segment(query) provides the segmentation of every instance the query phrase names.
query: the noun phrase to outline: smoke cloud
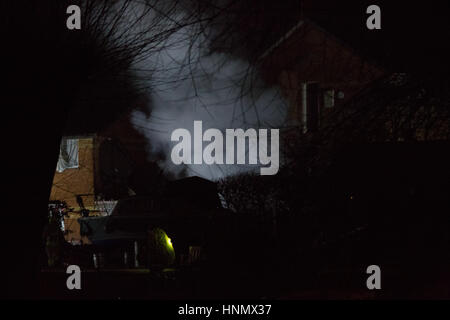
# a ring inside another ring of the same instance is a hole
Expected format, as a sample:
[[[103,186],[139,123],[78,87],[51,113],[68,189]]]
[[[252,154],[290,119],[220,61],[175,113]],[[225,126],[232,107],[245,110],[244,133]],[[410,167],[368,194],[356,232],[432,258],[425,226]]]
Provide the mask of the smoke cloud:
[[[205,29],[199,30],[197,25],[193,24],[181,28],[152,47],[152,54],[147,54],[144,58],[137,57],[133,66],[145,83],[151,103],[151,116],[136,110],[132,115],[132,124],[149,139],[151,160],[156,160],[162,169],[178,176],[200,176],[214,181],[226,176],[259,169],[259,165],[176,165],[171,162],[170,154],[175,142],[170,141],[171,133],[178,128],[185,128],[192,132],[195,119],[203,122],[203,130],[215,127],[224,133],[226,128],[279,128],[284,124],[286,116],[286,105],[277,88],[270,88],[265,85],[252,64],[222,52],[211,52],[208,37],[215,30]],[[175,20],[167,20],[168,25]]]

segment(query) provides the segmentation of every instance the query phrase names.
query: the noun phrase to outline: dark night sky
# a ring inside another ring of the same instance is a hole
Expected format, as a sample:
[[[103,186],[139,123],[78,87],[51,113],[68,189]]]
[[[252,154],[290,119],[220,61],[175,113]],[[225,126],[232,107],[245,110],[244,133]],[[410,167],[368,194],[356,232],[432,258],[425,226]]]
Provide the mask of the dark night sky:
[[[355,0],[339,1],[311,1],[311,5],[305,2],[305,11],[320,25],[365,54],[376,59],[395,70],[419,70],[428,72],[434,69],[449,69],[448,57],[450,53],[449,15],[450,11],[450,1],[437,0],[424,2],[402,0],[398,1],[359,1]],[[373,4],[380,6],[381,10],[382,30],[368,30],[365,26],[366,18],[369,16],[365,13],[367,6]]]

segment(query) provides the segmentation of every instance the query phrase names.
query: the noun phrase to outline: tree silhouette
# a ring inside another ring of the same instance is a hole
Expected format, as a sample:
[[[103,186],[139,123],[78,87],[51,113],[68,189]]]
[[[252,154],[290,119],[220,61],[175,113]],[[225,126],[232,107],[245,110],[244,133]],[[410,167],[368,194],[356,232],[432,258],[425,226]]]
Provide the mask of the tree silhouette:
[[[161,71],[158,65],[148,65],[143,71],[139,63],[150,56],[156,56],[168,46],[177,45],[167,40],[178,31],[193,43],[206,38],[212,44],[204,53],[224,52],[250,61],[249,67],[240,80],[242,88],[239,98],[251,95],[254,88],[259,55],[296,21],[307,8],[321,17],[339,17],[333,21],[342,27],[335,30],[358,30],[361,18],[349,20],[350,29],[343,21],[341,13],[353,5],[340,6],[333,10],[329,1],[324,1],[317,7],[307,5],[308,1],[287,1],[280,5],[273,1],[201,0],[135,0],[104,0],[70,1],[65,0],[27,1],[3,0],[0,5],[2,17],[0,28],[2,43],[0,62],[4,80],[2,106],[9,113],[3,118],[4,155],[6,176],[3,183],[8,189],[7,208],[2,215],[2,243],[6,248],[1,252],[6,258],[2,295],[9,297],[36,297],[39,285],[37,275],[39,268],[38,257],[42,250],[40,240],[47,211],[47,203],[58,154],[61,136],[65,133],[75,133],[95,130],[105,126],[128,109],[150,104],[145,93],[152,89],[146,80],[156,77]],[[376,95],[361,95],[361,105],[374,106],[368,114],[358,107],[345,109],[330,118],[329,130],[324,130],[319,141],[337,141],[341,133],[354,128],[349,124],[359,122],[367,140],[379,128],[368,115],[390,121],[392,127],[386,131],[393,137],[414,138],[418,134],[412,129],[418,121],[423,135],[429,136],[437,124],[448,116],[447,102],[435,101],[433,90],[447,90],[445,86],[435,87],[434,83],[442,83],[435,79],[425,84],[425,93],[420,82],[410,82],[411,94],[394,97],[380,106],[366,102],[377,100]],[[380,57],[387,62],[398,63],[406,49],[391,60],[392,52],[401,47],[394,43],[403,32],[397,32],[385,43],[379,36],[367,36],[361,43],[372,49],[387,43],[393,46],[382,46]],[[82,30],[71,31],[66,28],[66,7],[76,3],[82,7]],[[431,35],[420,33],[420,40],[429,44],[436,39],[443,42],[439,30]],[[198,61],[198,57],[188,54],[178,68],[190,68]],[[427,57],[446,57],[444,49],[432,54],[429,47]],[[405,64],[408,68],[417,63],[417,55],[411,55]],[[358,41],[360,33],[348,31],[351,39]],[[447,60],[435,59],[429,65],[435,66]],[[439,26],[435,20],[427,18],[426,23]],[[390,88],[380,85],[378,90],[390,92]],[[407,99],[408,95],[414,97],[412,105]],[[398,5],[396,13],[402,12],[402,5]],[[355,6],[353,10],[360,12],[361,5]],[[414,48],[411,40],[407,49]],[[408,39],[415,37],[411,32]],[[445,126],[444,134],[448,136]]]

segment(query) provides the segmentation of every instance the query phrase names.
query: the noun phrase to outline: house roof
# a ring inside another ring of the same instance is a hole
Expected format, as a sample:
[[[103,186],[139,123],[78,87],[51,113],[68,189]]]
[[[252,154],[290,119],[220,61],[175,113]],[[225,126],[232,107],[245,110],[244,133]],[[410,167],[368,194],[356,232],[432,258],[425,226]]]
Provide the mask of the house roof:
[[[267,50],[259,57],[266,79],[270,82],[275,80],[285,71],[290,72],[295,70],[296,81],[306,82],[311,81],[317,81],[325,85],[335,86],[344,84],[348,86],[363,86],[383,76],[387,72],[375,62],[362,55],[354,49],[311,20],[304,18],[297,23]]]
[[[271,46],[261,55],[259,59],[263,59],[270,55],[273,51],[277,49],[284,41],[292,36],[292,34],[302,27],[305,22],[303,19],[298,21],[295,25],[284,34]]]

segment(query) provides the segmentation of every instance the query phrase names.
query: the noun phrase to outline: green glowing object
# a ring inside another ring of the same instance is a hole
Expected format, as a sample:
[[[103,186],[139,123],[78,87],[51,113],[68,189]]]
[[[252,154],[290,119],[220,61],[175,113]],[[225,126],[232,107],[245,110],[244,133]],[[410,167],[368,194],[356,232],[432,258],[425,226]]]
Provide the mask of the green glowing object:
[[[150,265],[167,266],[172,265],[175,261],[175,251],[171,240],[166,233],[162,229],[158,228],[153,228],[149,233],[148,241],[149,253],[149,259]]]
[[[173,246],[170,238],[168,236],[166,240],[167,241],[167,245],[168,247],[173,249]]]

